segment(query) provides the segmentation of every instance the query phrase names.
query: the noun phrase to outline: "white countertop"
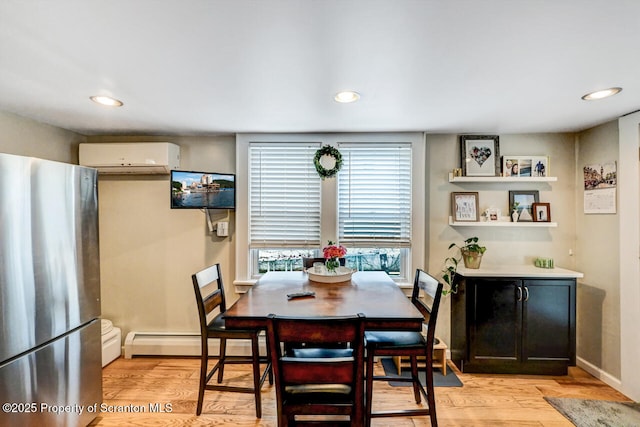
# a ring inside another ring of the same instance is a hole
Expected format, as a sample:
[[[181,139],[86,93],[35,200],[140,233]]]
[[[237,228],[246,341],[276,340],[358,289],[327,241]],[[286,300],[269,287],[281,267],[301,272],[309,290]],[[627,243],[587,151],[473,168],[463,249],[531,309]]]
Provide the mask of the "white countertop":
[[[467,269],[462,263],[458,266],[457,273],[466,277],[520,277],[565,278],[580,278],[584,277],[583,273],[562,268],[557,267],[549,269],[536,267],[532,265],[481,265],[481,269]]]

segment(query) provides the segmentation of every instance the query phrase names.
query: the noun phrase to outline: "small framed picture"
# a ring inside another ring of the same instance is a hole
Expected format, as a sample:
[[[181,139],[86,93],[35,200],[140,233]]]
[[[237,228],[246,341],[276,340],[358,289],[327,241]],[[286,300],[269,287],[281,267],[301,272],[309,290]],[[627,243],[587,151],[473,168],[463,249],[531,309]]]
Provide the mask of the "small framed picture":
[[[452,206],[451,208],[454,221],[459,222],[475,222],[479,221],[478,200],[478,192],[453,192],[451,198]]]
[[[538,190],[533,190],[531,191],[509,191],[509,206],[512,211],[515,209],[518,213],[518,222],[534,222],[533,204],[539,202],[539,194]]]
[[[507,177],[546,177],[549,173],[549,158],[546,156],[510,156],[506,155],[502,157],[502,176]]]
[[[549,173],[549,158],[545,156],[535,156],[531,158],[532,170],[532,177],[547,177]]]
[[[533,213],[533,222],[550,222],[551,220],[550,207],[550,203],[533,203],[532,207]]]
[[[460,142],[461,164],[464,176],[495,176],[499,175],[500,167],[499,139],[497,135],[460,135]]]
[[[485,209],[485,214],[487,222],[495,222],[500,221],[501,214],[501,210],[497,208],[493,207],[492,207]]]

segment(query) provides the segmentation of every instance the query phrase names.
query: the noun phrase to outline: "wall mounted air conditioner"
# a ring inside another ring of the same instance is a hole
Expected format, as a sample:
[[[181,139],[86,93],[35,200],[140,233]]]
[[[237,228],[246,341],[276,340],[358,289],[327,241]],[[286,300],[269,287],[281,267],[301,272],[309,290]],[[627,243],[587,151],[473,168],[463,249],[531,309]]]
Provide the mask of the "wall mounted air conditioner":
[[[97,168],[100,173],[105,174],[167,174],[173,169],[178,169],[180,162],[180,146],[167,142],[138,142],[136,143],[80,143],[79,148],[79,165]]]

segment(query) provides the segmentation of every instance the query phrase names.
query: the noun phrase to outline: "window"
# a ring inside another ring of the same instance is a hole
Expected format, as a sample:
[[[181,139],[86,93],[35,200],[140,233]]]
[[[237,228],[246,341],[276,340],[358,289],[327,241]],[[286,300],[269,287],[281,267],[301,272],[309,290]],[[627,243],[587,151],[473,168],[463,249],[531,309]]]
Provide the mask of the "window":
[[[339,242],[349,248],[352,255],[348,261],[349,266],[361,270],[384,270],[393,276],[407,276],[406,260],[411,243],[411,195],[411,144],[364,143],[339,145],[343,160],[343,166],[338,177],[338,204]]]
[[[360,270],[385,270],[397,280],[411,282],[415,266],[424,265],[424,195],[420,193],[424,187],[414,183],[424,183],[424,139],[422,134],[280,134],[237,135],[237,171],[248,169],[246,184],[238,171],[238,205],[236,211],[236,284],[248,284],[267,270],[301,270],[303,256],[321,256],[320,250],[329,240],[338,241],[348,248],[347,265]],[[338,147],[343,157],[343,166],[337,177],[322,180],[314,169],[313,156],[321,146],[328,144]]]

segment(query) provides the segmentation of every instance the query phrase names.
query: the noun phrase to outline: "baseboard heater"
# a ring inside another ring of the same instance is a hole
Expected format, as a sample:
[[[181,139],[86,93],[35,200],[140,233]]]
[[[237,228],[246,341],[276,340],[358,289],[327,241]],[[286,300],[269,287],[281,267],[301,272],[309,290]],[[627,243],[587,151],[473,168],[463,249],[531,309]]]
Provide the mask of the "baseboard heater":
[[[200,356],[200,335],[192,332],[149,332],[131,331],[126,335],[124,346],[124,358],[129,359],[135,356]],[[235,340],[227,340],[227,355],[251,355],[251,345],[250,340]],[[209,339],[209,353],[217,356],[219,349],[219,340],[215,339]],[[260,350],[261,354],[266,354],[266,342],[265,338],[262,334],[260,337]]]

